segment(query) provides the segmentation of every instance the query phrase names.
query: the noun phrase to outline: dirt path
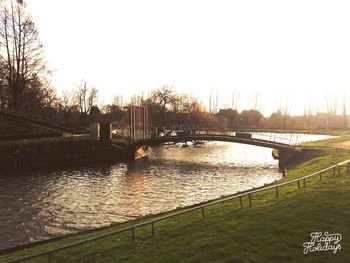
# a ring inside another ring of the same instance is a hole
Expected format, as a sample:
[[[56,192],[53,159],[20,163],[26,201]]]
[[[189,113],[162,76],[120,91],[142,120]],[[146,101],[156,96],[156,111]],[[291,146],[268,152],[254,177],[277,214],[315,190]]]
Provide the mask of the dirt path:
[[[350,150],[350,141],[342,141],[344,142],[339,142],[331,144],[331,146],[338,148]]]

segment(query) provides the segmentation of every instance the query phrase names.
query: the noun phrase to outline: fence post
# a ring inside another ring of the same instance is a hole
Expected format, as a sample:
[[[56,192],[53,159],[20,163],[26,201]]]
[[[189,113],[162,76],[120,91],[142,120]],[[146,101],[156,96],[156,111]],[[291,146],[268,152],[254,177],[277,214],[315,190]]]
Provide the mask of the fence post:
[[[132,228],[132,240],[134,243],[135,239],[135,230],[136,229]]]
[[[249,192],[248,196],[249,200],[249,206],[252,206],[252,202],[251,195]]]
[[[346,172],[349,173],[350,169],[350,161],[349,163],[348,161],[347,166]]]
[[[320,180],[322,180],[322,173],[319,173]]]
[[[338,175],[341,175],[341,166],[340,165],[336,165],[338,166]]]
[[[298,188],[299,190],[300,188],[300,180],[297,180]]]
[[[276,198],[280,197],[279,196],[278,187],[277,186],[275,187],[276,191]]]
[[[306,187],[306,179],[304,177],[303,180],[304,187]]]
[[[205,218],[204,209],[202,206],[201,208],[202,219],[204,222]]]
[[[333,175],[335,175],[335,174],[336,169],[334,165],[333,170]]]
[[[155,235],[154,224],[153,222],[151,223],[152,229],[152,237],[156,236]]]
[[[240,195],[239,199],[240,203],[240,208],[242,209],[243,208],[242,197]]]

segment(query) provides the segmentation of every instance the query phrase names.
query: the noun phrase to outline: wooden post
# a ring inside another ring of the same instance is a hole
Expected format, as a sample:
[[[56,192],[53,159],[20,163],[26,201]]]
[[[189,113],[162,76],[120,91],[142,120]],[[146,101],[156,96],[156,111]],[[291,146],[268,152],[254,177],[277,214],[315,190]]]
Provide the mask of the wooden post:
[[[153,222],[151,223],[152,229],[152,237],[156,236],[155,235],[154,223]]]
[[[321,181],[322,179],[322,173],[320,171],[319,175]]]
[[[135,239],[135,230],[136,229],[132,228],[132,240],[134,243]]]
[[[336,168],[334,166],[333,169],[333,175],[335,175]]]
[[[203,207],[201,208],[202,220],[206,219],[205,218],[204,209]]]
[[[338,165],[338,175],[341,175],[341,167],[342,166]]]
[[[350,171],[350,162],[348,162],[347,165],[347,169],[346,170],[348,174]]]
[[[252,206],[252,202],[251,195],[250,193],[248,194],[249,200],[249,206]]]
[[[306,179],[304,177],[303,182],[305,188],[306,186]]]
[[[243,205],[242,198],[243,197],[239,196],[240,206],[241,210],[243,207]]]
[[[298,179],[297,183],[298,185],[298,189],[300,189],[300,181]]]
[[[278,187],[277,186],[275,187],[276,193],[276,198],[280,197],[279,196]]]

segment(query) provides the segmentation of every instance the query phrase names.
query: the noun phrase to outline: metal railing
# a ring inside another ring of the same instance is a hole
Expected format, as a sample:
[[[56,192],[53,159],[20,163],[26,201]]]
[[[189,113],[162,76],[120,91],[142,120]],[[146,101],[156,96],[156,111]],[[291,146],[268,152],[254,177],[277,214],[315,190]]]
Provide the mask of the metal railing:
[[[216,200],[190,208],[186,209],[176,212],[154,219],[141,223],[130,226],[108,233],[89,238],[67,245],[57,248],[35,254],[29,255],[13,260],[7,262],[9,263],[22,262],[28,260],[40,257],[47,256],[48,262],[51,262],[51,258],[52,254],[62,251],[84,244],[101,239],[109,237],[129,231],[131,231],[131,238],[134,243],[135,239],[135,229],[146,226],[151,225],[152,231],[152,236],[155,237],[155,223],[171,218],[198,210],[202,211],[201,212],[201,216],[202,220],[205,220],[205,208],[212,205],[219,204],[231,200],[235,199],[239,199],[241,210],[243,207],[243,197],[248,197],[250,208],[253,204],[252,194],[274,189],[276,194],[276,198],[278,198],[280,194],[279,189],[283,186],[290,185],[296,183],[298,188],[296,189],[301,189],[301,181],[304,187],[306,186],[306,179],[313,177],[319,177],[320,181],[325,172],[332,171],[332,175],[341,175],[341,167],[346,165],[346,172],[349,173],[350,171],[350,159],[345,161],[329,167],[306,176],[289,181],[278,184],[265,187],[254,190],[247,191],[243,193],[237,194],[227,197]]]
[[[268,133],[260,132],[253,132],[252,135],[254,139],[261,139],[269,141],[274,142],[282,143],[292,145],[297,145],[301,143],[301,138],[300,134],[296,134],[292,133],[285,134],[273,132],[266,132]]]

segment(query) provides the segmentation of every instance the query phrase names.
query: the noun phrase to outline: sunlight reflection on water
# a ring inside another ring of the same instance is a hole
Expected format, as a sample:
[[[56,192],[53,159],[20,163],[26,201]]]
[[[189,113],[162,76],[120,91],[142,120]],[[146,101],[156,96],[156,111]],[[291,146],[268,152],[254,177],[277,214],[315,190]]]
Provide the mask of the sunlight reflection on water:
[[[283,177],[278,170],[278,162],[272,158],[271,149],[239,144],[218,142],[212,142],[202,145],[183,148],[181,144],[150,148],[148,158],[127,164],[118,164],[111,166],[90,167],[47,172],[24,172],[20,174],[0,175],[0,249],[91,228],[103,226],[150,214],[158,213],[220,197],[244,190],[270,183]]]

